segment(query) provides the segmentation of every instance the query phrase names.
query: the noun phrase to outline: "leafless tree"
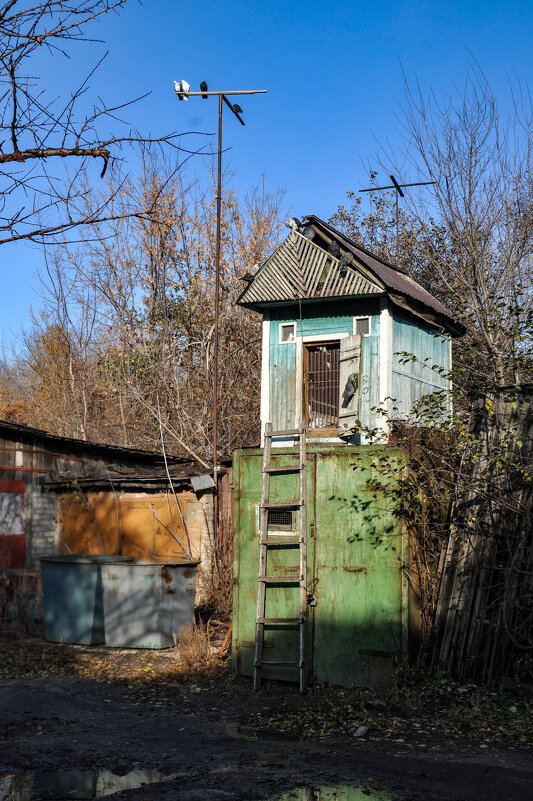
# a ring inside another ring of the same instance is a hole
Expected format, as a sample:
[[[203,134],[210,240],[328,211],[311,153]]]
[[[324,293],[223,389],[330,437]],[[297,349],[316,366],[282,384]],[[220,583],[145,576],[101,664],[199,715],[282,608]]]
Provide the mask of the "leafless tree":
[[[43,310],[14,360],[0,377],[0,418],[5,410],[22,421],[29,417],[51,431],[102,441],[153,448],[160,447],[160,427],[169,449],[210,465],[212,441],[215,255],[216,245],[216,213],[213,184],[186,183],[185,174],[175,172],[175,163],[161,158],[146,160],[142,179],[116,195],[110,205],[115,220],[99,228],[100,237],[86,231],[74,247],[47,248],[46,268],[42,272]],[[219,439],[221,453],[230,456],[234,448],[258,441],[261,339],[259,317],[234,305],[244,285],[238,278],[269,255],[281,233],[283,196],[269,193],[261,184],[240,201],[231,190],[225,192],[222,223],[221,293],[219,327]],[[154,206],[150,218],[131,217],[129,211],[144,202]]]
[[[524,368],[529,365],[528,350],[531,344],[533,299],[533,107],[529,91],[518,83],[510,87],[511,108],[509,113],[502,113],[484,73],[473,64],[462,85],[440,99],[433,93],[426,95],[418,84],[405,83],[406,98],[401,115],[406,148],[400,155],[383,151],[382,164],[393,168],[400,177],[409,175],[409,180],[435,180],[435,186],[420,195],[410,191],[405,198],[406,207],[419,228],[417,236],[422,247],[413,251],[415,274],[442,297],[468,325],[465,356],[471,363],[476,361],[493,384],[524,380]]]
[[[79,225],[94,225],[110,219],[109,201],[121,184],[119,176],[125,147],[139,143],[180,148],[178,134],[172,133],[156,138],[145,137],[131,128],[119,118],[130,105],[140,99],[128,99],[112,108],[99,98],[92,105],[89,99],[89,84],[96,70],[105,68],[105,56],[98,61],[89,75],[83,77],[68,96],[59,96],[35,75],[35,59],[42,68],[42,56],[67,59],[75,46],[82,42],[94,42],[90,35],[96,22],[122,9],[127,0],[44,0],[33,5],[17,0],[9,0],[0,6],[0,127],[2,134],[0,145],[0,162],[3,180],[0,190],[0,244],[20,240],[29,240],[40,243],[50,242],[60,235],[64,242]],[[94,196],[92,182],[87,178],[88,165],[95,160],[99,162],[101,179],[111,163],[116,173],[112,184],[106,184],[107,191]],[[140,216],[149,214],[153,209],[143,206],[129,211]]]

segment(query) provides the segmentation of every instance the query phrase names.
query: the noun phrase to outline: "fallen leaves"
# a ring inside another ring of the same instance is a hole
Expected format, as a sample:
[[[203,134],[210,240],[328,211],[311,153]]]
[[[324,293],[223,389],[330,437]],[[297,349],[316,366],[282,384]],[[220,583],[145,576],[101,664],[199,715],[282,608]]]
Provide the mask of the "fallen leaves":
[[[184,666],[180,663],[177,652],[160,652],[105,648],[97,646],[77,646],[26,640],[13,643],[0,643],[0,680],[36,676],[72,676],[100,681],[124,683],[133,689],[155,683],[169,683],[179,682],[194,676],[206,676],[205,668],[193,671],[189,665]],[[212,667],[211,675],[215,675],[221,666],[220,662]]]
[[[368,708],[377,706],[368,700],[368,692],[364,690],[340,691],[330,690],[316,695],[297,709],[284,708],[273,711],[266,707],[241,722],[256,728],[274,729],[300,739],[318,740],[330,736],[347,735],[354,744],[363,738],[356,733],[365,730],[364,740],[384,740],[424,748],[433,746],[437,738],[466,738],[487,743],[524,743],[533,742],[532,698],[525,695],[509,705],[509,697],[481,688],[459,688],[457,693],[447,688],[445,697],[432,685],[421,687],[418,697],[412,690],[405,697],[396,689],[386,694],[386,709],[379,712]]]

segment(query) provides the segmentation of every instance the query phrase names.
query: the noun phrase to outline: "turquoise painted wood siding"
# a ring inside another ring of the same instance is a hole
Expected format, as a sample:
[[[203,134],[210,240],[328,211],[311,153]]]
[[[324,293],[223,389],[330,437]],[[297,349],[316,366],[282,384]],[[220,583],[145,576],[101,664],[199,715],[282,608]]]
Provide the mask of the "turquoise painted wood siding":
[[[273,342],[274,331],[277,341],[278,323],[271,324],[270,367],[270,416],[274,430],[280,430],[292,428],[297,424],[297,402],[298,396],[296,384],[296,344],[286,344],[280,345],[278,341]]]
[[[450,384],[447,374],[451,366],[449,362],[449,337],[417,320],[411,319],[395,312],[393,317],[392,334],[392,375],[391,396],[394,400],[393,405],[393,417],[400,419],[408,418],[414,405],[425,395],[449,390]],[[402,354],[412,354],[416,358],[410,359]]]
[[[353,318],[357,316],[371,316],[371,335],[364,337],[362,352],[362,387],[360,397],[360,418],[364,427],[373,428],[379,423],[379,417],[371,409],[379,404],[379,300],[362,298],[344,301],[340,303],[326,302],[299,306],[295,304],[272,309],[270,316],[270,364],[269,368],[270,382],[270,419],[274,429],[291,428],[298,424],[301,413],[299,406],[301,388],[296,386],[297,368],[297,344],[279,343],[279,327],[281,323],[296,322],[296,338],[306,338],[311,337],[317,341],[324,337],[351,335],[353,331]]]
[[[371,319],[371,335],[363,338],[362,346],[361,381],[359,393],[359,417],[363,428],[371,432],[380,427],[380,416],[378,411],[380,396],[380,372],[379,368],[380,360],[379,346],[380,340],[380,319],[378,314]]]

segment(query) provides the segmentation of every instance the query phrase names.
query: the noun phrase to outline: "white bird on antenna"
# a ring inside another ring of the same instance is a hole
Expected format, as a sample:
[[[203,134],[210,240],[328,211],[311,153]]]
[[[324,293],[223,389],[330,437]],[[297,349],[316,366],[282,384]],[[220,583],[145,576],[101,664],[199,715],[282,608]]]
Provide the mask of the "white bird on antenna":
[[[184,100],[188,101],[189,99],[188,94],[190,90],[190,84],[184,80],[180,81],[182,82],[173,81],[175,91],[178,96],[179,100]]]

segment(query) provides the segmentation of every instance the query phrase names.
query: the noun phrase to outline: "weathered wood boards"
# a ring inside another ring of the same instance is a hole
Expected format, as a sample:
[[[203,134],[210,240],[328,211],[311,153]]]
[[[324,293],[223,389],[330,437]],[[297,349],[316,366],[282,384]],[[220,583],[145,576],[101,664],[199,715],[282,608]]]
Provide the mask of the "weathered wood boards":
[[[492,684],[504,675],[518,672],[533,639],[533,539],[532,522],[533,484],[531,475],[533,424],[533,387],[503,389],[493,396],[478,401],[473,409],[469,431],[475,446],[458,471],[456,495],[451,514],[450,533],[436,615],[433,666],[437,671],[457,678]]]

